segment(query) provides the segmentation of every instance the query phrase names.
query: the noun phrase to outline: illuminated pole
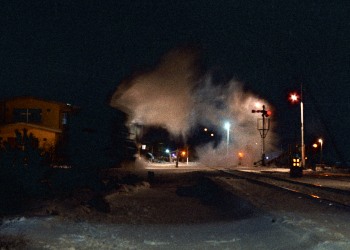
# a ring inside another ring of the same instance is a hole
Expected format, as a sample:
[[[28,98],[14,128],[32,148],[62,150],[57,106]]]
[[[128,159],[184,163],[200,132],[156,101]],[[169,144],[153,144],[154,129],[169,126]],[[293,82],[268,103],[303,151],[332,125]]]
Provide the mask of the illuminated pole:
[[[264,136],[262,136],[262,164],[263,166],[267,165],[265,163],[265,157],[266,159],[265,154],[265,129],[266,131],[265,124],[265,116],[263,112],[262,118],[263,124],[263,128],[262,132]],[[265,105],[263,105],[263,110],[265,110]]]
[[[229,151],[229,138],[230,124],[229,122],[226,122],[224,126],[225,126],[225,128],[227,131],[227,154],[225,155],[228,155]]]
[[[304,167],[305,167],[305,152],[304,135],[304,122],[303,105],[302,96],[301,94],[300,101],[301,119],[301,159],[301,166]],[[298,101],[299,97],[296,93],[292,93],[289,98],[291,101],[293,103]]]
[[[323,158],[322,160],[323,156],[323,141],[324,140],[320,139],[318,141],[320,144],[320,148],[321,146],[320,151],[320,164],[322,164]]]
[[[187,153],[186,154],[187,157],[186,160],[188,166],[189,160],[189,148],[187,145],[186,149]]]
[[[304,135],[304,120],[303,109],[303,105],[302,98],[300,103],[301,113],[301,151],[302,163],[302,167],[305,167],[305,152]]]
[[[169,158],[169,163],[171,163],[171,153],[169,149],[167,149],[164,151],[168,154]]]

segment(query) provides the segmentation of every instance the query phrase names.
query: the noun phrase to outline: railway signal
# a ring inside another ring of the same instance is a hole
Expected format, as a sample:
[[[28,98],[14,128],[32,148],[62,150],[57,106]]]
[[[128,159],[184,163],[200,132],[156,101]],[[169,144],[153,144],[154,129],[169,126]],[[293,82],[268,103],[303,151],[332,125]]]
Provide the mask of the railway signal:
[[[300,100],[300,96],[296,93],[290,93],[289,98],[289,100],[293,103],[295,103],[299,101]]]
[[[269,110],[265,110],[265,105],[262,105],[263,109],[261,110],[252,110],[252,113],[260,113],[262,114],[262,118],[258,118],[257,122],[260,135],[262,139],[262,157],[260,161],[254,162],[254,166],[255,165],[260,162],[264,166],[266,166],[265,147],[265,138],[268,132],[270,125],[270,121],[268,117],[273,113]]]
[[[252,113],[262,113],[262,117],[266,117],[266,118],[272,115],[272,112],[269,110],[265,110],[265,105],[263,105],[263,109],[261,110],[252,110]]]

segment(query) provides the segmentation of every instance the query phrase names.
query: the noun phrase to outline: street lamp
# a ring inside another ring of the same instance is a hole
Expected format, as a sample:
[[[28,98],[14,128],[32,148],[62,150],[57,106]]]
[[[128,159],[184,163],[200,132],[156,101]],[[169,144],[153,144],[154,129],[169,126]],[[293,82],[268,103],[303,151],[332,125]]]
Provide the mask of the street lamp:
[[[169,163],[171,163],[171,151],[168,149],[167,150],[166,148],[165,153],[167,153],[169,157]]]
[[[229,133],[231,124],[229,122],[225,122],[224,127],[227,131],[227,156],[228,154],[228,153],[229,149],[228,151],[229,145]]]
[[[295,93],[291,93],[289,99],[292,103],[298,102],[299,98],[300,99],[300,103],[301,117],[301,159],[301,166],[304,167],[305,167],[305,152],[304,135],[304,123],[303,106],[303,102],[301,97],[299,97],[299,95]]]
[[[324,159],[322,159],[323,153],[323,139],[320,138],[318,141],[320,144],[320,164],[322,164],[322,160]]]
[[[242,165],[242,161],[244,154],[241,152],[238,153],[238,158],[239,160],[238,165]]]

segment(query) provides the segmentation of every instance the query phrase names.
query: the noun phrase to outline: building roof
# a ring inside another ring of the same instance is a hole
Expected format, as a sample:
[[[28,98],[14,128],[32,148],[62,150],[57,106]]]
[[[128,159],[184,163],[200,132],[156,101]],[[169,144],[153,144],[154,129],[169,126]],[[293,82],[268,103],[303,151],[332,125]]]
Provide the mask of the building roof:
[[[20,100],[27,99],[36,100],[40,101],[47,102],[55,104],[68,111],[78,111],[80,108],[69,103],[65,103],[56,101],[50,100],[45,99],[32,96],[15,96],[17,97],[13,97],[7,98],[2,100],[2,102],[14,101],[18,99],[22,99]]]

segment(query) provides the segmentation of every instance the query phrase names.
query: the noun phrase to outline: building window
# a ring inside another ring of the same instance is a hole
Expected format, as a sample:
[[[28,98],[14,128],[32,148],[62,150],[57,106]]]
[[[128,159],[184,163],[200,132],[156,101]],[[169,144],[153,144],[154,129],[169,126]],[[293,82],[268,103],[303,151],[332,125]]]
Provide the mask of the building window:
[[[16,122],[39,123],[41,123],[42,119],[42,110],[40,109],[14,109],[13,112],[13,121]]]

